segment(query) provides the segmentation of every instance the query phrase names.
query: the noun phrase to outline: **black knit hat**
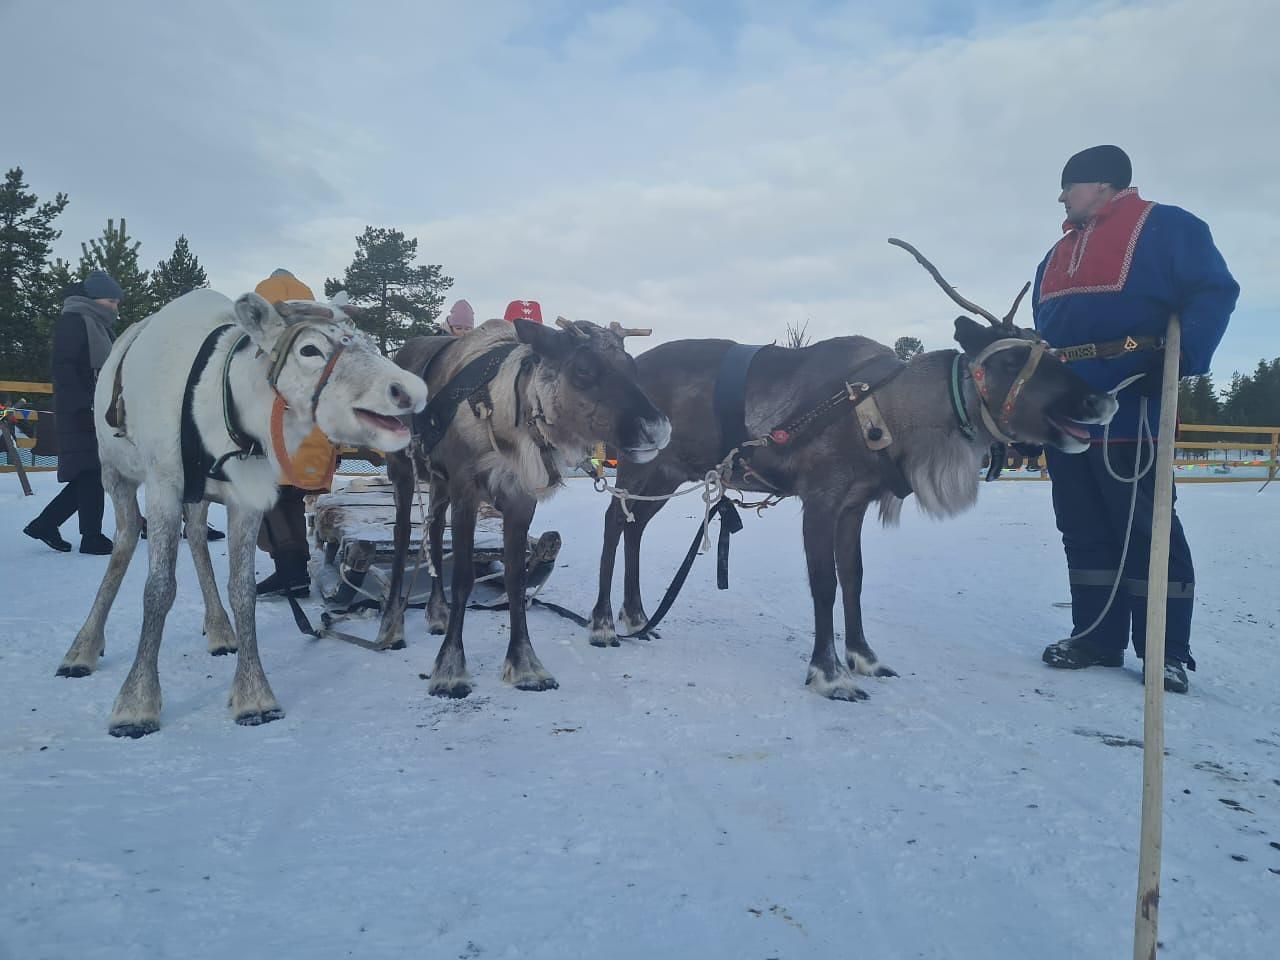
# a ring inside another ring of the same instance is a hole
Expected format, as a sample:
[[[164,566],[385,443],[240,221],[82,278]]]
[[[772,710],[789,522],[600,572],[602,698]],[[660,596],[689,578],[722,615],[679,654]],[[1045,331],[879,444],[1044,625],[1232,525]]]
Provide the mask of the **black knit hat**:
[[[1107,183],[1122,190],[1130,185],[1132,178],[1132,169],[1130,159],[1120,147],[1112,145],[1099,145],[1078,152],[1068,160],[1062,171],[1062,189],[1073,183]]]

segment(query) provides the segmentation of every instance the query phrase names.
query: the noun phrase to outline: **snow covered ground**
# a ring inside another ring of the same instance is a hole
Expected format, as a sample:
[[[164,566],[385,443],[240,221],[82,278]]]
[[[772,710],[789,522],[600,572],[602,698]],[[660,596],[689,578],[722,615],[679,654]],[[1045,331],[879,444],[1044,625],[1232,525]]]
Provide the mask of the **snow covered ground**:
[[[49,474],[36,477],[37,497],[24,500],[12,475],[0,479],[0,958],[579,958],[1096,958],[1129,956],[1136,882],[1143,697],[1136,659],[1121,670],[1051,671],[1039,662],[1041,647],[1067,630],[1065,569],[1044,483],[992,483],[969,514],[939,525],[907,508],[902,529],[868,528],[865,605],[870,643],[902,678],[863,681],[872,699],[855,704],[824,701],[804,689],[811,619],[795,503],[783,503],[734,538],[730,591],[715,591],[713,559],[701,557],[659,640],[592,649],[583,630],[541,609],[529,613],[535,646],[562,688],[525,694],[500,683],[506,614],[469,613],[466,642],[477,691],[459,703],[429,698],[423,678],[438,646],[413,610],[407,650],[384,654],[299,636],[282,602],[259,606],[262,658],[287,717],[260,729],[235,726],[225,707],[234,662],[204,654],[198,588],[185,551],[161,662],[165,699],[160,733],[135,742],[108,737],[106,719],[137,642],[145,543],[121,592],[100,673],[83,680],[54,679],[54,670],[86,613],[105,558],[56,554],[19,533],[57,486]],[[1274,958],[1280,929],[1280,591],[1277,586],[1280,485],[1180,485],[1178,500],[1199,567],[1191,694],[1168,698],[1161,956],[1181,958]],[[540,510],[534,530],[560,529],[566,542],[544,596],[585,613],[592,603],[604,500],[581,480]],[[652,610],[692,533],[695,496],[663,511],[646,540],[645,592]]]

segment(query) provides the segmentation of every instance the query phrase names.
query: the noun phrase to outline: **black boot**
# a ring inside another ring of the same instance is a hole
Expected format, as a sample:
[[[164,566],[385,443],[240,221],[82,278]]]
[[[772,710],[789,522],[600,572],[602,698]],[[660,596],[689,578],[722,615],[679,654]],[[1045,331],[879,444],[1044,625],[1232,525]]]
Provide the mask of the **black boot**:
[[[113,549],[113,542],[102,533],[83,535],[78,552],[83,554],[98,555],[110,555]]]
[[[1094,666],[1120,667],[1124,663],[1124,651],[1104,648],[1091,641],[1089,636],[1079,638],[1063,640],[1047,646],[1043,652],[1042,658],[1045,663],[1053,667],[1067,669],[1078,669]]]
[[[289,596],[297,598],[305,598],[310,596],[310,578],[307,569],[307,554],[300,552],[291,551],[282,553],[274,558],[276,571],[255,586],[258,597]]]
[[[1073,570],[1071,587],[1073,628],[1072,636],[1077,638],[1059,641],[1046,647],[1041,656],[1045,663],[1055,668],[1078,669],[1093,666],[1122,667],[1128,639],[1130,616],[1128,595],[1122,586],[1118,589],[1114,600],[1106,614],[1093,629],[1089,629],[1102,613],[1112,592],[1112,584],[1105,584],[1111,571]]]
[[[69,552],[72,548],[71,544],[62,537],[56,527],[39,525],[38,521],[33,521],[23,528],[23,533],[32,538],[42,542],[58,552]]]

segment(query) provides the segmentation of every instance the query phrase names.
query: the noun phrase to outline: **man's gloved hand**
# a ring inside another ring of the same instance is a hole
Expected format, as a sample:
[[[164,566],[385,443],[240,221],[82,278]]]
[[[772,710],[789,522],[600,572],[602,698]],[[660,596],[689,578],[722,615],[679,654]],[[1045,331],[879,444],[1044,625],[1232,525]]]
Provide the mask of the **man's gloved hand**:
[[[1033,459],[1040,457],[1044,452],[1044,445],[1016,442],[1010,445],[1012,449],[1024,457]]]

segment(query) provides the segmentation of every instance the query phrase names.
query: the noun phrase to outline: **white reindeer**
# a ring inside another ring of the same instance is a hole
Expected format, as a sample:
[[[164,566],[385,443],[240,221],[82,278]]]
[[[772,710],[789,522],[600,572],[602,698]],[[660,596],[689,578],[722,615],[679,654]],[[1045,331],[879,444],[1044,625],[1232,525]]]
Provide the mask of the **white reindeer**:
[[[239,653],[229,704],[237,723],[254,726],[283,716],[263,670],[257,651],[253,554],[262,514],[274,505],[279,483],[295,480],[305,452],[324,440],[394,452],[407,446],[411,434],[400,418],[424,408],[428,390],[421,379],[394,364],[334,306],[301,301],[269,303],[254,292],[234,301],[212,290],[198,290],[175,300],[119,336],[101,372],[95,395],[95,417],[104,486],[112,498],[116,519],[115,546],[91,610],[56,674],[76,678],[91,674],[104,650],[104,625],[139,539],[141,519],[135,493],[145,484],[149,567],[143,598],[143,620],[136,658],[115,702],[108,727],[113,736],[139,737],[158,730],[161,705],[158,658],[164,623],[176,593],[175,560],[183,514],[205,605],[205,626],[210,654]],[[228,514],[229,596],[236,627],[233,632],[217,591],[207,545],[205,518],[209,501],[226,504]]]

